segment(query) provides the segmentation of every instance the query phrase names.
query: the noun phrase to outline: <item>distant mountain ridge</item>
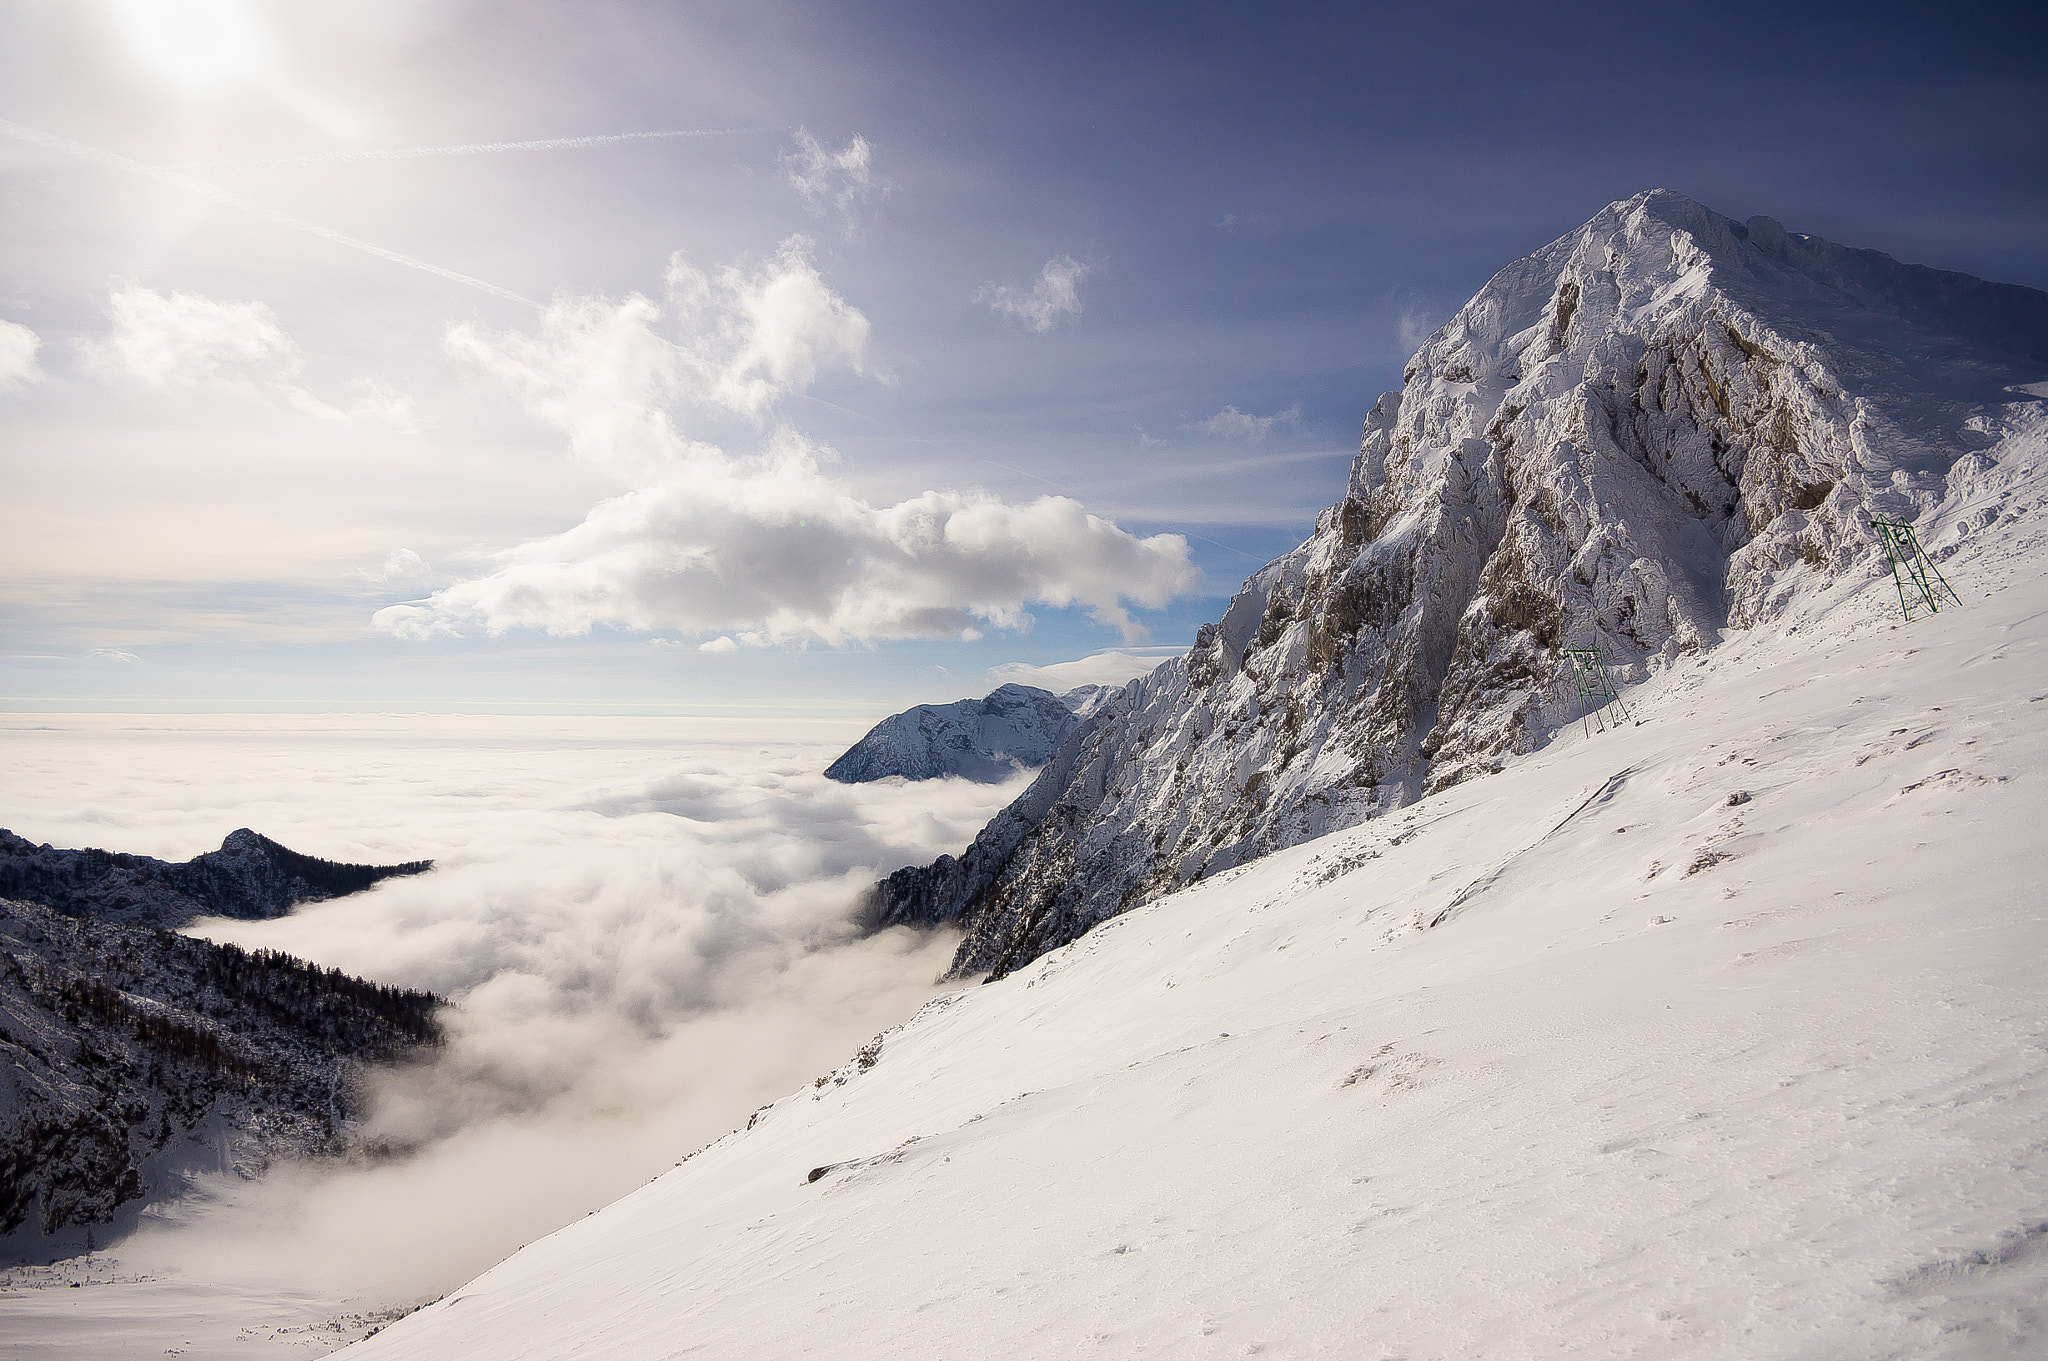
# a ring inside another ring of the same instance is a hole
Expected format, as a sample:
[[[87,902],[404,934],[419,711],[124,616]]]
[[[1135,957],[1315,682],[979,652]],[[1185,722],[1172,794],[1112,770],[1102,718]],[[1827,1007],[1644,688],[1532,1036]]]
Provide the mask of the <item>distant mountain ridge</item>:
[[[1035,687],[1007,683],[981,699],[967,699],[943,705],[919,705],[883,720],[824,771],[828,778],[851,784],[898,776],[912,780],[956,776],[983,783],[998,783],[1022,770],[1042,766],[1065,739],[1102,700],[1106,687],[1085,685],[1061,697]]]
[[[261,919],[281,916],[300,903],[320,901],[360,891],[386,878],[418,874],[432,869],[432,860],[377,866],[334,862],[300,854],[246,827],[230,832],[219,849],[180,863],[96,849],[66,850],[34,843],[0,828],[0,897],[37,902],[69,915],[172,928],[203,916]]]
[[[1572,711],[1559,671],[1564,649],[1599,647],[1624,685],[1714,645],[1724,629],[1768,624],[1793,597],[1883,562],[1871,515],[1918,517],[1990,475],[1999,443],[2040,415],[2030,387],[2048,374],[2048,295],[1790,233],[1768,217],[1738,223],[1677,194],[1657,189],[1611,205],[1583,226],[1501,271],[1410,359],[1401,391],[1382,394],[1368,416],[1347,488],[1300,547],[1256,572],[1187,653],[1123,688],[1059,747],[1036,781],[959,856],[899,871],[875,886],[865,910],[874,925],[958,923],[965,931],[954,972],[1004,974],[1139,903],[1266,853],[1401,807],[1530,752]]]

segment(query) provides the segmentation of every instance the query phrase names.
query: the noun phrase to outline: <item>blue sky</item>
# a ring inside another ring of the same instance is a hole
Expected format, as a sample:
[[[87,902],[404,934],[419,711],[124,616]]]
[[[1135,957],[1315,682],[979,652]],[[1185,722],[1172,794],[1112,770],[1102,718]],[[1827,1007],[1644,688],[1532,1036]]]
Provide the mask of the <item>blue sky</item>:
[[[364,3],[341,8],[214,0],[11,3],[0,9],[0,370],[5,479],[0,686],[12,707],[546,708],[876,714],[1112,649],[1181,646],[1250,569],[1299,540],[1340,490],[1361,417],[1420,340],[1504,264],[1650,185],[1906,259],[2048,288],[2048,22],[2014,7],[1924,7],[776,5]]]

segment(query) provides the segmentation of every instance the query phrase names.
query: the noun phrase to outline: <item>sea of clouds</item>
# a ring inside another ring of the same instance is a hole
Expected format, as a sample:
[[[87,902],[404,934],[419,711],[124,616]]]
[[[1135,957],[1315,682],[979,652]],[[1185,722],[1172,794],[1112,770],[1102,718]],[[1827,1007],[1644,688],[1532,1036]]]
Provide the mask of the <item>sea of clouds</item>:
[[[387,983],[430,989],[451,999],[446,1046],[426,1061],[373,1074],[364,1136],[395,1153],[338,1164],[277,1165],[258,1180],[214,1173],[114,1249],[127,1267],[397,1302],[440,1294],[535,1238],[622,1195],[746,1120],[751,1110],[830,1070],[938,991],[955,943],[949,933],[859,932],[850,915],[863,887],[891,869],[959,849],[1021,787],[950,780],[841,786],[817,773],[859,732],[859,724],[628,718],[366,716],[12,716],[0,723],[15,761],[7,821],[33,840],[187,858],[246,824],[304,853],[362,863],[434,858],[436,870],[262,923],[208,921],[196,933],[289,952]]]

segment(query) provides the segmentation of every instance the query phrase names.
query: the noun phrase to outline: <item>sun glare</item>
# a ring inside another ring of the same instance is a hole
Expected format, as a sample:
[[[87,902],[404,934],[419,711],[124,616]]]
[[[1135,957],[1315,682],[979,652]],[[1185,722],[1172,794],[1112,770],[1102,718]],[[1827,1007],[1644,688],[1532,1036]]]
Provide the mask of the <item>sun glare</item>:
[[[144,72],[187,98],[215,95],[261,80],[274,55],[266,26],[249,0],[109,0],[109,7],[132,58]]]

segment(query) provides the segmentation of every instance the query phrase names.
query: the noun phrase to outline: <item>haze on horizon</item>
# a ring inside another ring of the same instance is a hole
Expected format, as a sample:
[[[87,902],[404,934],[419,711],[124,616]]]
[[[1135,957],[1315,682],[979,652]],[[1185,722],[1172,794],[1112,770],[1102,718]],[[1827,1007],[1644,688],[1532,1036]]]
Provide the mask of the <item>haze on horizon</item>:
[[[1630,193],[1661,183],[1718,209],[1998,280],[2048,287],[2043,19],[1993,7],[1649,11],[1634,7],[1101,7],[370,3],[333,11],[244,0],[108,0],[0,10],[0,173],[7,187],[0,313],[0,420],[6,423],[5,701],[9,707],[612,709],[862,717],[984,690],[997,679],[1111,680],[1179,647],[1249,570],[1299,540],[1341,483],[1362,414],[1420,340],[1499,267]]]

